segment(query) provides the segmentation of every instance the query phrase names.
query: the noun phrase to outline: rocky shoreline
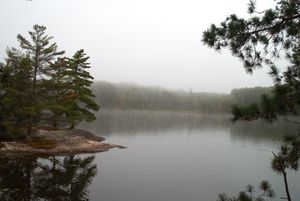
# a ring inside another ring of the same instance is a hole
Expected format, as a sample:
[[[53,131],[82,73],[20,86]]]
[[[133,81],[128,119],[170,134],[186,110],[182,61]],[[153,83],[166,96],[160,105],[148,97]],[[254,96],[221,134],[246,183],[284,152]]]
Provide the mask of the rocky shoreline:
[[[39,129],[35,131],[33,138],[29,140],[15,141],[0,142],[0,155],[51,155],[65,155],[86,153],[90,153],[103,152],[113,148],[126,148],[126,147],[119,145],[107,143],[104,143],[105,138],[97,136],[85,130],[77,129],[49,130],[43,129]]]

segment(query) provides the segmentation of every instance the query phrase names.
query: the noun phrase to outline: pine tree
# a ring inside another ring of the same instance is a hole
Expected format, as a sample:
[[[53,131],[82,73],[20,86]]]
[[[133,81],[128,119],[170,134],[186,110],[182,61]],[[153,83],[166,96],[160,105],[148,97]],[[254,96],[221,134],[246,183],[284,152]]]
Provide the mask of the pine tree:
[[[8,76],[8,73],[3,63],[0,63],[0,135],[4,135],[5,130],[5,126],[4,126],[3,122],[5,119],[5,115],[6,117],[4,110],[5,112],[5,106],[3,101],[5,93],[6,93],[5,86],[6,80]]]
[[[17,37],[20,43],[21,49],[12,48],[7,50],[7,57],[4,63],[0,63],[0,135],[4,132],[13,134],[26,132],[30,134],[33,127],[41,123],[41,118],[50,117],[54,128],[59,123],[70,123],[72,128],[81,121],[91,121],[96,119],[91,110],[97,111],[99,107],[93,100],[94,96],[92,92],[89,88],[92,83],[93,77],[85,70],[90,68],[88,61],[89,57],[87,57],[83,50],[78,50],[72,58],[60,57],[65,51],[58,51],[55,43],[50,44],[51,37],[45,34],[46,27],[38,25],[33,25],[33,31],[29,31],[30,40],[28,40],[21,35]]]
[[[225,194],[219,194],[219,197],[217,201],[266,201],[266,199],[271,198],[272,198],[275,196],[274,191],[269,183],[270,182],[263,180],[265,181],[261,181],[259,185],[259,189],[261,192],[259,195],[255,196],[256,191],[254,190],[254,186],[248,184],[245,191],[238,192],[240,193],[235,197],[230,198]]]
[[[90,68],[90,63],[88,63],[89,57],[85,54],[83,49],[76,51],[73,57],[68,60],[69,66],[67,71],[68,81],[70,85],[70,89],[68,93],[64,98],[67,103],[66,113],[66,117],[67,121],[71,124],[71,128],[74,128],[76,124],[77,124],[83,120],[90,122],[96,119],[95,115],[90,111],[92,110],[97,111],[100,107],[95,103],[94,98],[95,96],[89,88],[91,86],[93,77],[89,73],[86,69]]]
[[[31,103],[31,94],[30,92],[32,76],[29,56],[13,48],[7,50],[7,58],[5,63],[2,68],[2,82],[1,103],[3,107],[1,108],[2,118],[1,123],[3,128],[10,133],[19,134],[23,133],[25,130],[30,134],[31,127],[31,123],[36,117],[36,113]]]
[[[240,120],[266,119],[271,121],[276,120],[278,115],[297,114],[300,103],[300,10],[300,1],[296,0],[282,0],[276,1],[277,5],[275,8],[268,9],[262,12],[257,12],[254,0],[249,2],[248,11],[251,16],[247,19],[241,18],[233,14],[231,15],[218,26],[212,24],[210,28],[203,33],[203,43],[209,47],[213,48],[218,51],[224,48],[228,48],[234,56],[243,61],[246,72],[253,73],[253,70],[267,65],[270,69],[270,74],[273,78],[275,87],[273,92],[273,96],[264,96],[259,104],[255,104],[248,107],[233,106],[233,121]],[[279,71],[278,64],[275,62],[281,57],[285,57],[289,64],[281,74]]]
[[[267,65],[270,69],[269,73],[272,77],[274,81],[274,88],[272,96],[264,95],[262,97],[260,103],[254,103],[246,107],[242,107],[235,105],[232,107],[233,121],[244,120],[266,119],[270,121],[275,121],[278,115],[284,116],[298,113],[300,102],[300,0],[278,0],[275,8],[268,9],[258,13],[256,9],[255,1],[250,1],[248,11],[251,16],[249,19],[238,18],[234,13],[218,26],[212,24],[208,30],[203,33],[203,43],[209,47],[213,48],[218,51],[224,48],[229,48],[233,56],[237,57],[243,61],[246,72],[251,73],[256,69]],[[298,170],[300,154],[300,142],[299,137],[292,137],[281,148],[280,152],[274,155],[272,162],[272,166],[273,170],[283,175],[287,200],[292,201],[289,191],[287,176],[287,169]],[[289,64],[281,74],[275,61],[284,55]],[[226,196],[220,196],[219,200],[225,201],[234,200],[240,201],[245,200],[259,200],[248,196],[244,196],[236,198],[229,198]]]
[[[46,99],[44,104],[46,109],[50,110],[53,114],[51,118],[52,126],[57,127],[59,122],[63,123],[66,110],[67,106],[66,104],[67,102],[65,97],[70,89],[70,84],[67,79],[68,61],[66,57],[62,57],[64,58],[59,58],[54,62],[49,64],[49,71],[47,75],[51,78],[47,80],[43,80],[42,84],[43,92],[41,93],[45,94]]]
[[[57,47],[56,43],[50,43],[50,40],[54,38],[45,34],[46,27],[39,25],[34,25],[32,31],[29,31],[30,40],[26,39],[26,38],[19,34],[17,38],[20,44],[21,49],[27,54],[29,55],[31,61],[32,75],[32,104],[35,105],[37,111],[39,112],[41,109],[41,103],[43,103],[43,95],[41,91],[41,80],[45,79],[45,78],[49,73],[49,66],[50,62],[54,61],[57,56],[64,54],[64,51],[57,51],[58,47]]]
[[[43,88],[43,81],[49,78],[49,68],[50,62],[54,60],[58,55],[62,55],[65,51],[57,51],[57,45],[54,43],[50,44],[51,37],[45,34],[46,27],[38,25],[33,25],[33,31],[29,31],[30,40],[28,40],[19,34],[17,37],[19,41],[21,49],[12,48],[7,50],[7,57],[4,66],[2,69],[2,79],[6,81],[1,81],[4,89],[1,93],[1,99],[2,109],[0,105],[2,120],[0,119],[2,127],[9,128],[11,134],[13,129],[21,130],[25,128],[27,129],[27,133],[31,133],[31,127],[35,125],[40,120],[41,110],[46,108],[45,102],[46,102],[49,92]]]

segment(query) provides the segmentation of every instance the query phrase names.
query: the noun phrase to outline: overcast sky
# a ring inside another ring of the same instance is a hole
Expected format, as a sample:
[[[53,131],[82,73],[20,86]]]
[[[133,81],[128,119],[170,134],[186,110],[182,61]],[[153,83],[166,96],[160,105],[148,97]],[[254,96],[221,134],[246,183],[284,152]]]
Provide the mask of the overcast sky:
[[[234,13],[247,16],[247,0],[119,0],[0,0],[0,51],[1,61],[5,56],[6,47],[17,47],[16,35],[20,33],[27,37],[27,32],[35,24],[46,25],[48,34],[54,36],[53,42],[57,42],[61,50],[65,50],[70,57],[77,50],[83,48],[91,58],[92,67],[90,71],[96,80],[100,80],[112,82],[128,82],[151,86],[161,86],[166,88],[210,92],[229,92],[233,88],[273,85],[271,79],[267,74],[267,69],[259,70],[252,75],[246,74],[240,61],[224,50],[221,54],[204,46],[201,42],[202,32],[208,28],[211,23],[218,23],[224,20],[227,15]],[[274,0],[260,0],[257,5],[262,10],[273,5]]]

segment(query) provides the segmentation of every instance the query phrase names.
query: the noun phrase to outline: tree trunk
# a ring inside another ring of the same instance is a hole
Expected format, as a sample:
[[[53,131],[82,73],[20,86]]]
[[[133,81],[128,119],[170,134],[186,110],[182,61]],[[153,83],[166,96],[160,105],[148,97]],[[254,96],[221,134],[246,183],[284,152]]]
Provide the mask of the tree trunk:
[[[287,199],[288,201],[292,201],[291,198],[289,191],[288,183],[287,178],[287,174],[284,170],[283,173],[284,180],[285,186],[285,187]]]

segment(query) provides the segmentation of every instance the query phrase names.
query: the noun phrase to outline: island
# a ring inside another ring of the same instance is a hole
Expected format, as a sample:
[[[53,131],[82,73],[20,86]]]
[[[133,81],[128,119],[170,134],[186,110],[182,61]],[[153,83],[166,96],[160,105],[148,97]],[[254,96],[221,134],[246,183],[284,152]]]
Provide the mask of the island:
[[[119,145],[104,142],[105,138],[96,135],[92,133],[85,130],[79,129],[63,129],[43,128],[39,128],[34,131],[34,133],[30,139],[15,141],[4,141],[0,142],[0,156],[5,156],[16,155],[20,156],[29,155],[63,155],[87,153],[103,152],[113,148],[126,148],[126,147]]]
[[[77,50],[73,56],[69,57],[65,56],[65,51],[59,51],[57,44],[51,42],[53,37],[46,34],[46,27],[41,25],[34,25],[27,38],[20,34],[17,37],[20,48],[8,48],[6,52],[7,55],[3,62],[0,62],[0,156],[18,155],[19,156],[36,154],[37,155],[63,155],[83,153],[103,152],[113,148],[124,148],[123,146],[102,142],[106,139],[97,136],[85,130],[75,129],[81,122],[91,122],[97,119],[94,112],[98,111],[100,107],[95,101],[95,96],[90,88],[94,78],[90,74],[88,70],[90,67],[89,58],[83,49]]]

